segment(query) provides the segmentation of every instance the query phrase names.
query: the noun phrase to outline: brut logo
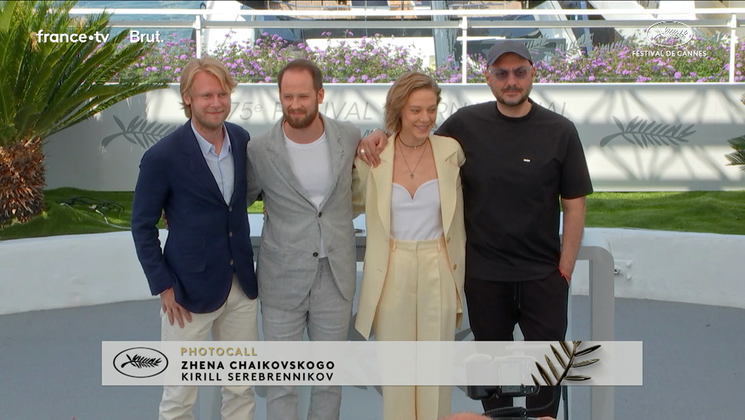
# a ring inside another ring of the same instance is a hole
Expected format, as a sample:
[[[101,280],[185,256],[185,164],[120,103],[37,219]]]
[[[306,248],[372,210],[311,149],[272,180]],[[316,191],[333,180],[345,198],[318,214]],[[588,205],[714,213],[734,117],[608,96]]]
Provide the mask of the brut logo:
[[[647,31],[647,38],[652,44],[663,47],[677,47],[688,43],[693,39],[694,33],[691,27],[683,23],[675,21],[665,21],[656,23],[650,26]]]
[[[136,378],[146,378],[155,376],[165,371],[168,365],[168,358],[161,352],[152,348],[142,347],[135,347],[120,352],[114,359],[113,363],[116,370],[126,376]]]

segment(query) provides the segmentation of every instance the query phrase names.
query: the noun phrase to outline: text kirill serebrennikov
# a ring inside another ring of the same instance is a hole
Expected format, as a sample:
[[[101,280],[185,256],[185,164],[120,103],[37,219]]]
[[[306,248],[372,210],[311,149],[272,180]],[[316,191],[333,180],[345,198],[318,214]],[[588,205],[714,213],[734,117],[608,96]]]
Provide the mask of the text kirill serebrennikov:
[[[191,382],[216,382],[223,381],[223,374],[227,381],[245,382],[278,382],[289,381],[322,382],[330,381],[333,377],[334,361],[294,360],[257,360],[232,360],[228,361],[216,360],[181,360],[181,380]],[[253,347],[181,347],[181,355],[186,357],[193,356],[203,356],[254,357],[258,356]]]

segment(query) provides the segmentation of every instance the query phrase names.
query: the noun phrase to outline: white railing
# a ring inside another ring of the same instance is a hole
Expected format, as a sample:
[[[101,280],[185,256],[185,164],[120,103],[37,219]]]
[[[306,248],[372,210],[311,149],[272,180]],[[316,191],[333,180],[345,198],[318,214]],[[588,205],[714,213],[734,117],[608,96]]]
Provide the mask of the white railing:
[[[621,9],[598,10],[584,9],[564,9],[560,10],[530,9],[430,10],[382,10],[353,8],[346,10],[265,10],[245,9],[231,13],[240,16],[279,16],[308,18],[319,17],[324,19],[292,21],[293,28],[304,29],[410,28],[429,29],[460,29],[461,35],[458,40],[462,42],[461,83],[467,84],[468,66],[467,42],[469,29],[506,27],[511,28],[585,28],[589,27],[624,28],[646,28],[658,20],[654,9],[633,10]],[[201,57],[203,30],[213,28],[287,28],[286,21],[215,21],[204,19],[208,15],[224,15],[226,11],[201,9],[106,9],[110,13],[122,15],[174,15],[193,16],[193,20],[169,21],[139,21],[123,20],[110,22],[111,27],[164,28],[192,28],[199,32],[196,41],[196,56]],[[715,15],[711,18],[675,20],[694,28],[729,28],[730,43],[729,83],[735,83],[735,63],[737,39],[736,29],[745,27],[745,20],[738,19],[737,14],[745,14],[745,8],[700,8],[702,9],[664,10],[665,20],[670,20],[670,15]],[[598,20],[520,21],[475,21],[468,18],[484,17],[523,16],[522,15],[543,16],[598,16],[604,17],[638,15],[641,19]],[[433,17],[449,16],[452,20],[398,20],[380,21],[337,19],[332,18],[365,17],[377,18],[402,16]],[[100,13],[105,9],[75,8],[70,13],[82,15]]]

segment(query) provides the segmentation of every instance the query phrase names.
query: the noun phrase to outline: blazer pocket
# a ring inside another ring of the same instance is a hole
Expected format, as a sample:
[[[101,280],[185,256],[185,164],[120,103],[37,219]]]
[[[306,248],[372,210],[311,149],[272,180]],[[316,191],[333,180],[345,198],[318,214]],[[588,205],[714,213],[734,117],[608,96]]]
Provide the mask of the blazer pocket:
[[[266,245],[263,242],[258,251],[258,264],[260,267],[263,263],[265,265],[276,266],[280,266],[284,258],[284,253],[282,249],[275,247],[271,245]]]
[[[205,244],[205,240],[201,238],[188,238],[180,243],[178,250],[180,254],[190,254],[204,251],[206,247]]]

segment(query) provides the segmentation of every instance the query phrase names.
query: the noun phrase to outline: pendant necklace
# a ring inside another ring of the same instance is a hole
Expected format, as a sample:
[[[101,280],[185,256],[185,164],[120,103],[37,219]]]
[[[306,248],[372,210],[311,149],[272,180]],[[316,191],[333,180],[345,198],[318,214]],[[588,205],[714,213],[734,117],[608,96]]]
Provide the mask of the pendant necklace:
[[[426,150],[426,144],[430,138],[425,139],[425,140],[422,144],[415,146],[411,146],[407,145],[401,140],[399,136],[397,136],[398,142],[407,147],[415,149],[423,145],[424,145],[422,152],[413,168],[409,165],[405,155],[401,149],[399,151],[403,158],[408,171],[412,180],[414,178],[414,174],[418,166],[421,161]]]

